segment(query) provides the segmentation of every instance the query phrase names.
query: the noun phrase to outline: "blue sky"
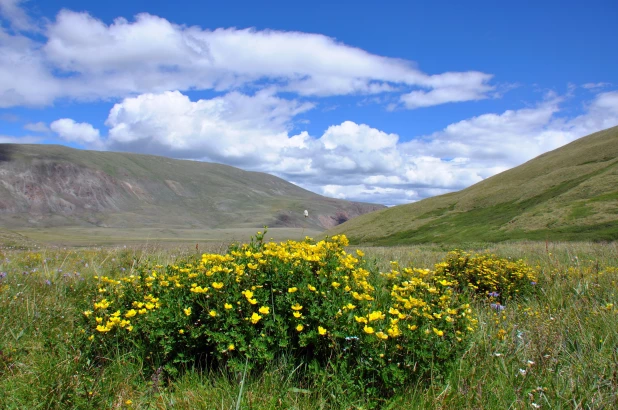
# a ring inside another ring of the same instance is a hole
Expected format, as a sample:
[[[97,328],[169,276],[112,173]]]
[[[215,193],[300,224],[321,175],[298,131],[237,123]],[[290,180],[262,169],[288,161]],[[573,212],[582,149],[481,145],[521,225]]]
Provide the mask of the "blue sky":
[[[270,172],[323,195],[394,205],[463,188],[600,129],[618,125],[618,56],[616,52],[618,5],[615,1],[506,2],[484,1],[387,2],[295,2],[203,1],[195,2],[108,1],[104,2],[0,0],[0,121],[0,142],[55,143],[81,148],[135,152],[225,163],[251,170]]]

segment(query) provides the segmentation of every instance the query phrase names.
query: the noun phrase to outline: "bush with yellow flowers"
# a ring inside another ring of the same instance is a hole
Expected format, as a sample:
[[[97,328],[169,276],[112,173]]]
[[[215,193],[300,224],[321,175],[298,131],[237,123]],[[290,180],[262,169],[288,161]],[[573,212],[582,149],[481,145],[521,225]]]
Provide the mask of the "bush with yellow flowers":
[[[472,254],[458,250],[450,252],[444,261],[435,265],[435,271],[436,279],[442,279],[453,282],[458,291],[471,292],[472,294],[488,296],[503,303],[517,296],[526,296],[534,291],[536,283],[536,272],[522,260],[515,261],[488,254]]]
[[[127,276],[117,279],[100,276],[98,290],[91,308],[84,312],[91,346],[90,354],[96,358],[120,351],[132,352],[154,368],[164,368],[170,376],[188,366],[215,365],[241,372],[245,366],[260,369],[273,360],[284,357],[295,367],[305,365],[307,381],[319,374],[334,376],[343,390],[367,394],[385,394],[397,387],[420,379],[430,372],[435,376],[447,368],[466,346],[466,339],[476,324],[465,294],[456,292],[456,279],[438,278],[427,271],[406,268],[381,274],[372,269],[361,251],[346,253],[346,236],[337,236],[316,242],[310,240],[276,243],[263,241],[263,234],[259,233],[250,243],[232,246],[225,255],[203,254],[199,260],[169,265],[142,266]]]

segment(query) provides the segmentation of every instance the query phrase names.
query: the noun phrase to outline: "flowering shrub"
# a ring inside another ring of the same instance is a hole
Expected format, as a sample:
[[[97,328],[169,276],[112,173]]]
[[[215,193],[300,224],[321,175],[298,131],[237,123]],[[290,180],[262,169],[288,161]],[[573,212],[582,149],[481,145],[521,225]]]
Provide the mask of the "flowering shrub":
[[[535,271],[522,260],[513,261],[486,254],[474,255],[461,251],[454,251],[449,253],[443,262],[436,264],[435,269],[436,280],[443,279],[454,283],[460,291],[467,291],[477,294],[488,296],[494,300],[498,300],[503,303],[517,295],[525,295],[531,293],[537,280]]]
[[[465,338],[474,328],[476,322],[463,294],[455,293],[453,280],[437,280],[426,272],[412,269],[379,274],[371,271],[360,250],[351,255],[344,250],[348,243],[345,236],[336,236],[316,243],[308,238],[303,242],[265,243],[261,233],[249,243],[232,246],[225,255],[205,254],[199,260],[166,266],[145,266],[122,278],[99,277],[99,288],[91,308],[84,312],[93,356],[100,357],[118,350],[131,350],[156,367],[161,366],[172,375],[184,366],[202,363],[219,364],[238,372],[246,366],[259,368],[281,356],[291,357],[295,366],[305,363],[312,372],[333,371],[341,377],[340,383],[350,389],[381,393],[420,377],[430,370],[437,374],[447,366],[465,346]]]

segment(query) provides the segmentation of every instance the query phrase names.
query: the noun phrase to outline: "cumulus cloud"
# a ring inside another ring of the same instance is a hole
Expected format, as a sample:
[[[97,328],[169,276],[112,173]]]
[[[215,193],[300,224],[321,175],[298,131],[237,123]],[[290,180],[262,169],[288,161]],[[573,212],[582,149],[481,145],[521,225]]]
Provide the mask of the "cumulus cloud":
[[[87,13],[64,9],[44,27],[40,37],[32,37],[0,31],[0,79],[0,107],[50,104],[58,98],[75,98],[85,100],[113,98],[175,90],[211,90],[227,92],[249,86],[258,89],[267,88],[313,98],[327,96],[356,94],[407,93],[402,99],[409,108],[486,98],[493,87],[488,83],[493,76],[473,71],[425,74],[411,61],[376,55],[320,34],[285,31],[227,28],[212,29],[174,24],[163,18],[145,13],[138,14],[131,21],[121,17],[108,24]],[[1,0],[5,16],[24,29],[33,26],[17,0]]]
[[[102,146],[102,143],[99,130],[94,128],[90,123],[78,123],[71,119],[67,118],[63,118],[50,123],[50,129],[58,135],[59,137],[68,142],[74,142],[84,144],[93,148],[98,148]]]
[[[310,104],[280,98],[264,90],[250,97],[235,91],[219,97],[194,101],[177,91],[128,97],[113,107],[106,122],[110,132],[104,140],[104,148],[171,156],[178,158],[209,160],[275,174],[313,191],[334,197],[392,205],[409,202],[455,190],[459,190],[588,134],[618,124],[618,91],[600,93],[587,103],[583,114],[569,119],[560,116],[563,97],[550,96],[533,107],[481,115],[451,124],[439,131],[403,142],[397,134],[387,133],[368,125],[347,121],[329,127],[319,136],[292,132],[295,117],[313,108]],[[98,141],[99,133],[91,126],[64,119],[52,123],[51,128],[69,140]]]
[[[248,167],[277,162],[280,150],[293,147],[302,148],[307,137],[306,133],[293,136],[288,135],[292,117],[311,109],[314,105],[279,98],[264,90],[252,96],[235,92],[211,99],[203,99],[194,102],[178,91],[155,94],[146,94],[125,99],[113,107],[105,124],[110,128],[107,143],[110,148],[128,150],[186,158],[224,162]]]

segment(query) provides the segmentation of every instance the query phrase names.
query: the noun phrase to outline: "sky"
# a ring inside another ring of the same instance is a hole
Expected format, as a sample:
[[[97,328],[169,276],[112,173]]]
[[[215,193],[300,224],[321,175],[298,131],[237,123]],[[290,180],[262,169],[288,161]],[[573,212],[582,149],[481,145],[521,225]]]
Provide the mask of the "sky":
[[[324,196],[396,206],[459,190],[593,132],[618,125],[618,3],[614,1],[387,1],[192,1],[156,2],[150,1],[0,0],[0,143],[60,144],[83,149],[131,152],[229,164],[246,170],[271,173]]]

